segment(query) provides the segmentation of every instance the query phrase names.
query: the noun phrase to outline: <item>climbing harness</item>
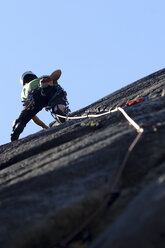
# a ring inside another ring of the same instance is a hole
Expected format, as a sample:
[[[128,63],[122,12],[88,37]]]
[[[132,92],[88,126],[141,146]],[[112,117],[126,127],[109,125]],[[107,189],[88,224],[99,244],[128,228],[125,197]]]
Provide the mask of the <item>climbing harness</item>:
[[[51,108],[50,112],[52,116],[55,120],[55,121],[49,124],[50,127],[53,126],[54,123],[59,124],[57,125],[64,123],[66,120],[66,118],[62,118],[59,116],[65,116],[63,115],[67,116],[69,112],[70,111],[68,106],[64,104],[58,104],[56,105],[52,108]]]
[[[67,100],[67,94],[60,85],[56,85],[56,88],[57,90],[51,98],[48,103],[48,106],[44,109],[49,110],[52,116],[55,120],[56,122],[60,124],[65,122],[66,118],[64,117],[67,117],[70,111],[69,106],[69,104]],[[50,123],[50,126],[52,126],[52,123]]]

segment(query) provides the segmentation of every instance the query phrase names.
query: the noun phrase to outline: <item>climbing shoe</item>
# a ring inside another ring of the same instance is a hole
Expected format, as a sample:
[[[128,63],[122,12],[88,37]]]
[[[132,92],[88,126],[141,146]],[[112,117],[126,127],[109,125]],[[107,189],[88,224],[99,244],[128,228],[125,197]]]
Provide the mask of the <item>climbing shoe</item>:
[[[13,126],[13,130],[11,134],[11,141],[14,141],[18,139],[20,134],[23,130],[25,126],[23,123],[19,122],[17,123]]]

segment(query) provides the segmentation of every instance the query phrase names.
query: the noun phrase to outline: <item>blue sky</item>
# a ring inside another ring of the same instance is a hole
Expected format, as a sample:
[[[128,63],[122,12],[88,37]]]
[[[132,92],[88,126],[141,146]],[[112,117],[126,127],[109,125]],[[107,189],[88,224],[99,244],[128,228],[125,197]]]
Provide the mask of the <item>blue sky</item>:
[[[10,142],[10,135],[12,128],[12,123],[17,117],[22,108],[20,97],[22,87],[19,81],[20,76],[24,71],[31,70],[39,76],[46,74],[51,74],[55,69],[62,69],[62,75],[59,82],[68,93],[68,98],[71,110],[74,111],[86,106],[118,89],[154,72],[160,69],[164,68],[165,48],[165,36],[164,31],[165,17],[164,13],[165,9],[165,0],[159,0],[66,0],[13,0],[15,1],[5,0],[0,3],[1,12],[0,19],[0,28],[1,32],[0,47],[1,88],[0,107],[1,118],[0,127],[0,145]],[[20,137],[21,138],[41,130],[31,120]],[[43,110],[37,115],[47,124],[53,120],[50,114]]]

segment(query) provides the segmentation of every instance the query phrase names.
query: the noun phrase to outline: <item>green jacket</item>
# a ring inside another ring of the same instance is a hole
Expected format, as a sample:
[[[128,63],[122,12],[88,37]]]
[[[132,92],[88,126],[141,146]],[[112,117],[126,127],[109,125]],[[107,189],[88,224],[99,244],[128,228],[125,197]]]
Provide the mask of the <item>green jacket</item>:
[[[26,84],[25,85],[22,90],[21,95],[21,100],[22,102],[26,102],[29,92],[34,90],[35,89],[39,87],[40,79],[42,79],[44,77],[50,77],[47,75],[45,75],[40,77],[36,79],[35,79],[30,82]]]

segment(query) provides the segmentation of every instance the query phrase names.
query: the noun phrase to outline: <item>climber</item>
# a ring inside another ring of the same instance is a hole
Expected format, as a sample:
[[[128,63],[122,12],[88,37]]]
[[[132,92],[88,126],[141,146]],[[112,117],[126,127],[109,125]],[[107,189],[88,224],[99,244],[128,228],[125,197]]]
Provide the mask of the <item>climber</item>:
[[[20,114],[18,118],[13,122],[13,127],[11,135],[11,141],[17,140],[20,134],[24,129],[27,123],[32,119],[33,122],[38,125],[45,129],[50,128],[35,115],[45,107],[47,111],[51,110],[52,113],[57,114],[66,115],[68,110],[68,104],[66,96],[67,94],[57,82],[61,75],[61,70],[55,70],[50,76],[46,75],[38,78],[33,72],[29,71],[23,73],[20,80],[23,87],[21,95],[21,99],[23,103],[23,109]],[[65,121],[65,119],[60,118],[61,123]]]

